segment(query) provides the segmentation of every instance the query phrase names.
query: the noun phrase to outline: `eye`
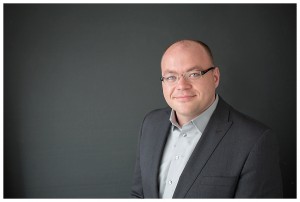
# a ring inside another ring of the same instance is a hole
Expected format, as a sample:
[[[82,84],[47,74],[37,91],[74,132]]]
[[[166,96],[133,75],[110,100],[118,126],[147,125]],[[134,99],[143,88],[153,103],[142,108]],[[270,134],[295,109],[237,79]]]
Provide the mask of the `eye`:
[[[171,82],[176,81],[177,77],[173,75],[165,77],[166,81]]]
[[[189,78],[197,78],[201,76],[200,72],[193,72],[189,73]]]

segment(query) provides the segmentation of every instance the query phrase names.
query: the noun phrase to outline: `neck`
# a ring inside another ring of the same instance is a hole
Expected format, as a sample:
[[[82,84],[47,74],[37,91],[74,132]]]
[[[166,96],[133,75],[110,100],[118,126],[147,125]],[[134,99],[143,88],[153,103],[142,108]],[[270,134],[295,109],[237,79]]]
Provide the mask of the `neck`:
[[[184,124],[185,124],[189,122],[196,117],[198,116],[192,117],[180,116],[180,119],[177,114],[176,112],[175,114],[177,122],[181,128]]]

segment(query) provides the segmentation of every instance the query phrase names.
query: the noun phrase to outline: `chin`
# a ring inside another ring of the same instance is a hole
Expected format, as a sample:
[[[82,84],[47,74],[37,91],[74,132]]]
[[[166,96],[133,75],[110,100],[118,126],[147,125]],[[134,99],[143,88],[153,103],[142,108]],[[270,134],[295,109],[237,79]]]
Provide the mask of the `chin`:
[[[179,114],[183,115],[184,116],[193,116],[195,114],[196,110],[190,109],[186,109],[178,108],[174,110]]]

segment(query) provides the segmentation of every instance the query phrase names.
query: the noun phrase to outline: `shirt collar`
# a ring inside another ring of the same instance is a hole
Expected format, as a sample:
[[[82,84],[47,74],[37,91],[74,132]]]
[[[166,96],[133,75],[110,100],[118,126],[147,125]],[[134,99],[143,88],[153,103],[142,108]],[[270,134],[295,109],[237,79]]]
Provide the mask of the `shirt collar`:
[[[172,109],[170,117],[170,121],[172,124],[172,129],[173,131],[176,127],[177,128],[180,130],[186,126],[189,125],[193,124],[202,134],[208,122],[214,111],[215,110],[219,100],[219,98],[218,94],[216,94],[216,98],[214,102],[211,104],[209,108],[208,108],[202,113],[198,116],[194,118],[194,119],[187,123],[181,128],[178,123],[175,116],[175,111]]]

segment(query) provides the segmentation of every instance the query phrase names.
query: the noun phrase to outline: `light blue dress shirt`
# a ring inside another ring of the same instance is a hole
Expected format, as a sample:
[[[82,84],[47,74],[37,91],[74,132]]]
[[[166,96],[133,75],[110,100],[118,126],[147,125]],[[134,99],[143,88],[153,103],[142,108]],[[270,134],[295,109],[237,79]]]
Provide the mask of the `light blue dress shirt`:
[[[216,99],[210,107],[201,114],[194,119],[184,125],[180,127],[176,120],[175,114],[173,109],[170,116],[170,121],[172,124],[170,132],[164,151],[160,167],[159,180],[159,192],[160,198],[172,198],[180,176],[185,166],[201,136],[209,120],[217,105],[219,98],[216,94]]]

